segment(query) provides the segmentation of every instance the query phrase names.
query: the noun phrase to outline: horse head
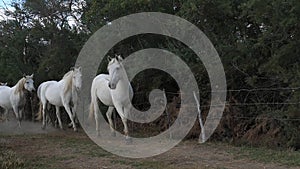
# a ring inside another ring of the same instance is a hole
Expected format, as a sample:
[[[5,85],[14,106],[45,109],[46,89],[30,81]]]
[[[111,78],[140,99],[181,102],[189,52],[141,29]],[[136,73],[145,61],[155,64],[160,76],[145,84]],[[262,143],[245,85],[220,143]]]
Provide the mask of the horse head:
[[[123,76],[124,69],[121,63],[123,60],[121,56],[119,55],[115,57],[116,58],[111,59],[108,65],[107,69],[109,73],[110,77],[110,79],[108,85],[110,89],[116,89],[117,84],[119,81]]]
[[[31,92],[35,90],[33,78],[33,73],[32,75],[28,76],[30,75],[24,75],[23,79],[24,77],[24,88],[30,92]]]
[[[73,68],[73,74],[72,78],[74,79],[72,79],[74,87],[77,89],[75,90],[80,90],[82,85],[82,76],[81,67],[77,67],[79,68]]]

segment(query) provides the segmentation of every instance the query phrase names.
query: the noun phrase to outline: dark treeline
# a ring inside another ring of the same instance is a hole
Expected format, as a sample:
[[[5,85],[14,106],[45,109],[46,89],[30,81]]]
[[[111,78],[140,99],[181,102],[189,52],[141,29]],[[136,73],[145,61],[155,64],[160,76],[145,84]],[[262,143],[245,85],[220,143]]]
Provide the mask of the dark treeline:
[[[221,58],[225,69],[228,89],[269,89],[249,91],[245,90],[228,92],[228,105],[221,123],[213,138],[231,140],[248,143],[300,148],[300,114],[299,110],[300,94],[300,68],[300,0],[294,0],[285,1],[279,0],[164,0],[72,0],[22,0],[11,3],[13,10],[6,10],[4,19],[0,22],[0,81],[13,85],[25,73],[35,73],[35,81],[36,85],[48,79],[59,79],[73,66],[84,43],[94,32],[104,25],[122,16],[139,12],[163,12],[179,16],[193,23],[205,33],[215,46]],[[209,82],[206,71],[190,49],[172,39],[155,35],[139,35],[122,41],[111,50],[110,54],[120,53],[125,57],[137,50],[151,47],[155,47],[167,49],[181,56],[183,60],[189,62],[199,84],[203,104],[209,105]],[[150,81],[157,87],[161,87],[161,76],[156,76]],[[139,83],[140,77],[133,85],[140,90],[148,88]],[[170,87],[174,86],[173,82],[166,82],[164,87]],[[267,104],[254,104],[256,103],[269,103]],[[105,71],[105,67],[99,69]],[[173,88],[169,91],[178,90]]]

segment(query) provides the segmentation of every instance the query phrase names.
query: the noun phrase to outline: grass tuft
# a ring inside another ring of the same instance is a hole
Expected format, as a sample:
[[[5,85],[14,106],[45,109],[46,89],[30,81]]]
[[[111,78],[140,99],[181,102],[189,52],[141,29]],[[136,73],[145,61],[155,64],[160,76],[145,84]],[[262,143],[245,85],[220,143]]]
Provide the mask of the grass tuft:
[[[238,158],[242,158],[254,160],[259,162],[268,163],[276,163],[289,166],[300,166],[300,152],[291,149],[287,149],[279,150],[261,147],[242,146],[238,148],[233,148],[235,149],[231,152]]]
[[[0,168],[5,169],[20,169],[25,167],[25,161],[17,156],[16,153],[10,150],[1,150],[0,155]]]

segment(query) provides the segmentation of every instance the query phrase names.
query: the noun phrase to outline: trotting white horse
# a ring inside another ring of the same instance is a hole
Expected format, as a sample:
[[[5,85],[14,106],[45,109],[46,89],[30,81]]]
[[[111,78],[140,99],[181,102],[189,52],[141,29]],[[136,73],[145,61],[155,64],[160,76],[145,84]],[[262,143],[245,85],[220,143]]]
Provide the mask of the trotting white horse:
[[[124,127],[124,132],[127,141],[130,141],[127,124],[127,116],[130,110],[131,106],[131,102],[133,95],[133,91],[130,83],[128,79],[127,74],[122,64],[122,60],[121,56],[116,56],[118,57],[112,59],[109,63],[107,67],[109,74],[101,74],[95,77],[93,80],[91,88],[91,99],[90,112],[89,117],[92,117],[94,112],[96,124],[96,132],[99,137],[99,110],[98,99],[104,104],[109,107],[106,113],[113,136],[115,134],[111,117],[112,116],[112,112],[115,107],[122,120]]]
[[[4,115],[7,121],[7,115],[9,110],[13,109],[14,112],[17,120],[18,120],[19,127],[21,127],[21,121],[23,113],[23,111],[25,103],[25,99],[24,94],[25,90],[29,90],[27,91],[31,92],[35,90],[34,86],[33,75],[33,74],[30,76],[25,76],[19,80],[17,84],[11,88],[8,86],[0,86],[0,107],[4,108],[5,112],[4,111]]]
[[[54,105],[56,108],[56,114],[60,128],[63,129],[63,128],[60,116],[60,109],[58,109],[62,106],[64,107],[71,121],[74,131],[77,131],[76,124],[75,126],[74,120],[76,113],[78,94],[78,92],[81,88],[82,82],[82,78],[81,67],[77,68],[75,68],[64,75],[64,77],[59,81],[50,81],[44,82],[39,86],[37,94],[40,100],[40,109],[39,114],[42,114],[42,119],[43,121],[42,128],[45,129],[46,123],[46,114],[45,110],[48,104]]]

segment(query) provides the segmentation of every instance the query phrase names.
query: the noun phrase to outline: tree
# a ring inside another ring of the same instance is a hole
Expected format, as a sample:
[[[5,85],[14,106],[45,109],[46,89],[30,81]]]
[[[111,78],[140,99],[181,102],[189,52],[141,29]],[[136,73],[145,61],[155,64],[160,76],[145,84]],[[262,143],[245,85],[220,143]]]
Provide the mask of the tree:
[[[299,142],[299,103],[300,92],[297,88],[300,84],[299,59],[300,19],[300,1],[294,0],[287,1],[271,0],[170,0],[163,1],[159,0],[68,0],[22,0],[12,4],[15,10],[5,12],[12,19],[0,21],[0,78],[5,80],[12,84],[20,77],[23,72],[28,73],[35,72],[38,83],[51,79],[60,79],[65,72],[73,65],[80,50],[86,39],[101,27],[118,18],[130,14],[140,12],[163,12],[179,16],[191,22],[204,32],[216,47],[225,68],[228,89],[255,89],[238,91],[234,90],[228,92],[229,107],[236,112],[226,112],[225,116],[234,120],[233,126],[220,124],[220,128],[224,127],[221,134],[231,138],[251,140],[251,136],[256,133],[257,138],[275,131],[273,135],[278,140],[277,144],[296,147]],[[210,85],[206,70],[190,49],[180,42],[174,39],[158,35],[145,34],[128,38],[120,42],[109,51],[109,55],[121,54],[125,57],[138,50],[148,48],[160,48],[168,50],[176,54],[188,63],[194,73],[201,90],[206,92],[201,92],[202,104],[210,103]],[[173,79],[155,71],[148,71],[140,74],[134,81],[136,89],[143,91],[148,91],[154,87],[169,87],[177,91]],[[101,64],[99,72],[105,72],[106,62]],[[256,143],[262,143],[264,138],[267,144],[271,142],[263,137]],[[143,86],[142,80],[152,84]],[[259,132],[261,128],[269,129],[263,133]],[[295,90],[282,90],[282,88],[295,88]],[[140,108],[146,108],[150,105],[145,105]],[[257,90],[262,88],[268,90]]]

